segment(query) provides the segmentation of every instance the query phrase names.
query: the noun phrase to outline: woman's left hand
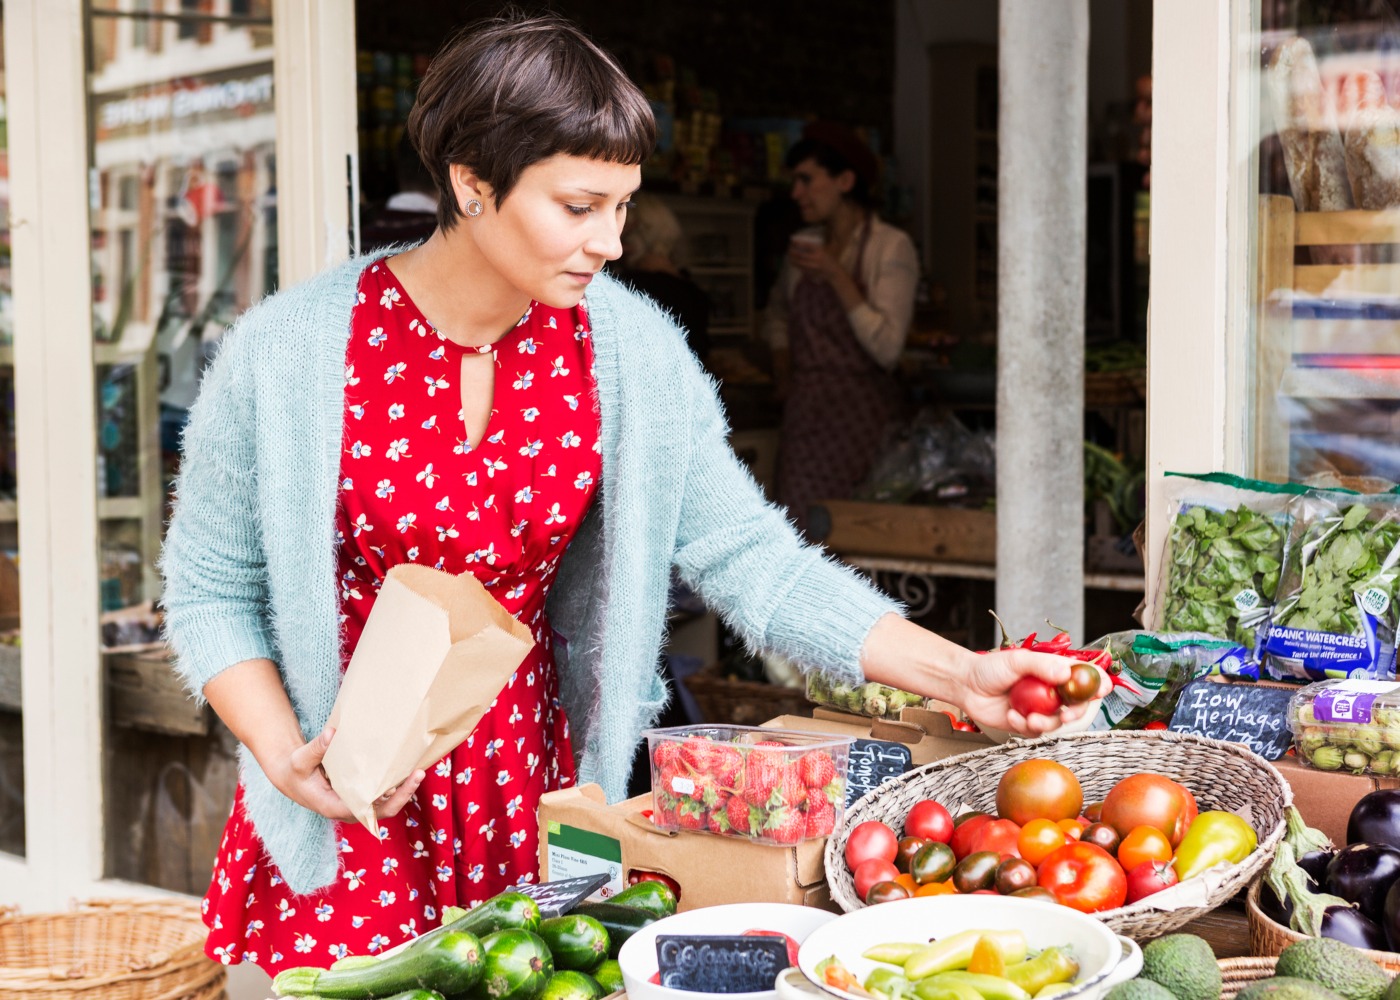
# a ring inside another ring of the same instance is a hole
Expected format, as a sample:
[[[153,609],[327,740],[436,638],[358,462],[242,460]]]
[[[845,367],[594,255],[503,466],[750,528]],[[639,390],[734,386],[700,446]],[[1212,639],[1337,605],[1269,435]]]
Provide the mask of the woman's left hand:
[[[1023,676],[1033,676],[1053,685],[1067,681],[1074,661],[1054,654],[1035,652],[1020,647],[992,651],[974,656],[962,678],[961,704],[969,717],[980,726],[1000,729],[1027,736],[1039,736],[1081,719],[1086,714],[1097,709],[1098,701],[1113,689],[1109,675],[1100,670],[1100,687],[1095,699],[1078,705],[1064,706],[1054,715],[1022,715],[1010,706],[1009,691]]]

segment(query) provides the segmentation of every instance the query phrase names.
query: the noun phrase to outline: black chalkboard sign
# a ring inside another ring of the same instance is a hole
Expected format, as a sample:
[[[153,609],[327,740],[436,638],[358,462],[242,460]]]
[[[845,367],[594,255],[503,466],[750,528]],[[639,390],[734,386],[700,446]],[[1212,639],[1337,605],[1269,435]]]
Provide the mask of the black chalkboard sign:
[[[789,966],[787,948],[784,938],[766,936],[657,935],[656,946],[661,985],[668,988],[695,992],[729,994],[758,992],[772,990],[778,974]]]
[[[540,908],[542,915],[547,918],[564,915],[608,882],[610,878],[608,872],[598,874],[517,887],[512,891],[518,891],[532,898]]]
[[[1171,731],[1189,733],[1243,744],[1267,760],[1278,760],[1287,752],[1293,740],[1288,724],[1288,705],[1295,691],[1255,684],[1225,683],[1197,679],[1183,689],[1169,727]]]
[[[908,771],[912,764],[911,750],[902,743],[869,739],[855,739],[851,745],[848,760],[846,804],[847,808],[864,795],[887,781],[893,780]]]

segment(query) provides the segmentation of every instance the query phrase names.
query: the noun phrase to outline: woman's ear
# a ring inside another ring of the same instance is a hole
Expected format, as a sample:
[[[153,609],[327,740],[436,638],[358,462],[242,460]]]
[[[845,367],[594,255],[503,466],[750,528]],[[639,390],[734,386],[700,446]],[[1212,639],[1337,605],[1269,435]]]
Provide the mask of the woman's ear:
[[[840,172],[835,179],[839,192],[843,195],[849,195],[854,188],[856,181],[856,173],[852,170],[848,169]]]
[[[449,176],[455,201],[460,211],[465,215],[468,202],[475,200],[485,205],[490,203],[491,186],[481,179],[472,168],[461,164],[449,164]]]

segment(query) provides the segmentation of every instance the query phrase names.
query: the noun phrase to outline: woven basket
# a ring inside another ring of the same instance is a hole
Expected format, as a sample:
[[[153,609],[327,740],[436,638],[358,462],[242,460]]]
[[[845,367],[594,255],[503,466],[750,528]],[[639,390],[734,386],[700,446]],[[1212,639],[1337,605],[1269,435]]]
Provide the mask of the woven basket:
[[[1261,877],[1250,887],[1247,898],[1247,913],[1252,953],[1262,956],[1277,956],[1288,946],[1298,941],[1305,940],[1306,936],[1278,923],[1263,912],[1259,904],[1259,895],[1263,881]],[[1400,954],[1375,950],[1357,949],[1393,975],[1400,974]]]
[[[759,725],[781,715],[810,715],[813,707],[802,688],[789,688],[773,684],[741,680],[723,675],[720,664],[712,664],[681,681],[694,697],[705,722],[717,724]]]
[[[954,809],[962,805],[994,812],[997,786],[1003,773],[1015,763],[1034,758],[1051,758],[1072,769],[1083,787],[1086,801],[1101,800],[1119,780],[1139,772],[1158,772],[1181,782],[1194,793],[1201,809],[1240,810],[1249,806],[1253,826],[1259,833],[1259,847],[1248,859],[1233,868],[1209,896],[1207,906],[1165,910],[1152,909],[1150,900],[1095,914],[1117,933],[1142,940],[1168,933],[1231,898],[1251,881],[1269,861],[1285,829],[1284,810],[1292,801],[1291,789],[1274,767],[1242,746],[1181,733],[1118,731],[1086,733],[1014,742],[940,760],[913,771],[870,792],[847,810],[841,827],[827,842],[825,867],[833,900],[847,913],[864,905],[855,892],[853,878],[843,859],[849,831],[864,820],[880,820],[899,830],[912,805],[922,799],[935,799]]]
[[[226,968],[204,956],[203,947],[207,933],[196,903],[172,900],[140,901],[89,901],[68,912],[0,917],[0,1000],[224,1000]]]
[[[1246,987],[1257,981],[1270,977],[1274,974],[1275,956],[1267,957],[1247,957],[1218,960],[1222,978],[1221,1000],[1233,1000],[1236,995]]]

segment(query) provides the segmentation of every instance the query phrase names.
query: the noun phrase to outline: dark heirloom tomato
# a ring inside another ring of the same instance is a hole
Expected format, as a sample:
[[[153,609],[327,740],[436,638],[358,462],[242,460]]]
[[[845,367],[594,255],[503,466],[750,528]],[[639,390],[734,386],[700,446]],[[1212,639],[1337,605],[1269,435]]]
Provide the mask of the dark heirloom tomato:
[[[894,862],[898,870],[902,872],[909,872],[912,860],[929,841],[913,836],[907,836],[899,840],[897,847],[897,854]]]
[[[1025,860],[1018,858],[1005,858],[997,867],[995,875],[995,889],[1003,895],[1009,895],[1018,891],[1037,886],[1037,873],[1035,867]]]
[[[1070,679],[1057,686],[1056,691],[1064,703],[1070,705],[1083,703],[1096,697],[1101,683],[1101,672],[1091,664],[1086,662],[1078,662],[1072,665]]]
[[[960,893],[970,893],[980,890],[990,890],[994,887],[997,868],[1001,860],[1000,856],[993,852],[988,851],[971,854],[961,860],[953,871],[952,880],[955,889]]]
[[[1083,805],[1082,787],[1072,771],[1057,761],[1046,759],[1031,759],[1015,764],[1004,773],[998,784],[996,802],[998,815],[1023,826],[1034,819],[1044,818],[1056,821],[1077,817]]]
[[[871,904],[877,904],[894,900],[910,898],[911,894],[903,885],[893,881],[883,881],[871,887],[866,897],[866,903]]]
[[[1101,822],[1090,825],[1083,830],[1080,838],[1082,842],[1095,844],[1112,855],[1116,855],[1122,839],[1113,827]]]
[[[957,862],[952,850],[949,846],[935,841],[927,843],[910,863],[909,873],[917,884],[921,885],[944,881],[950,876]]]
[[[1083,912],[1096,912],[1123,906],[1127,893],[1126,876],[1121,867],[1107,852],[1094,844],[1076,842],[1059,849],[1046,858],[1039,868],[1039,884],[1053,893],[1060,903]]]

